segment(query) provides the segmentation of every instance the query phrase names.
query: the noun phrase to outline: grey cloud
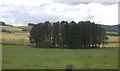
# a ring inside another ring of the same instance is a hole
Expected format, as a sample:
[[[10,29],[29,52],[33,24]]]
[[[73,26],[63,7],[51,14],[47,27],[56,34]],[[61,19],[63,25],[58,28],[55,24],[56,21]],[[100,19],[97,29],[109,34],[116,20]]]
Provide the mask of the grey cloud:
[[[120,0],[52,0],[55,2],[118,2]]]
[[[52,0],[55,2],[60,3],[64,3],[70,5],[75,5],[84,4],[95,3],[99,3],[103,5],[112,5],[118,3],[119,0],[73,0],[75,1],[71,0]]]
[[[39,5],[39,7],[44,7],[49,5],[51,4],[43,4]]]
[[[117,2],[103,2],[100,4],[105,5],[110,5],[117,4]]]
[[[60,2],[62,3],[70,5],[74,5],[85,4],[89,4],[89,2]]]
[[[80,6],[76,6],[72,7],[70,5],[74,5],[85,4],[90,4],[86,2],[73,2],[69,3],[71,2],[66,2],[70,4],[69,5],[69,6],[64,5],[67,7],[62,7],[58,4],[60,6],[56,7],[57,6],[53,4],[55,3],[51,4],[42,4],[38,6],[33,6],[29,7],[25,6],[14,5],[8,4],[10,5],[0,5],[0,10],[1,8],[0,12],[0,16],[1,18],[5,18],[6,20],[6,22],[8,22],[13,25],[18,24],[23,24],[28,25],[26,24],[30,22],[37,23],[47,21],[47,20],[52,21],[56,21],[65,20],[69,21],[74,20],[74,15],[73,17],[69,15],[64,15],[68,12],[73,11],[79,12],[78,11],[80,8]],[[88,13],[86,14],[89,14],[85,17],[84,18],[85,20],[89,20],[93,18],[94,16]],[[13,19],[14,23],[12,22],[11,21],[10,23],[11,19]],[[107,5],[109,4],[105,3],[103,4]],[[60,9],[61,8],[63,9]]]
[[[14,25],[19,24],[27,25],[27,23],[32,22],[36,23],[43,22],[47,20],[51,21],[55,21],[60,19],[58,15],[54,14],[48,14],[45,12],[43,7],[47,5],[39,5],[41,6],[31,8],[27,7],[23,6],[25,7],[13,5],[8,6],[10,5],[4,5],[4,9],[6,6],[7,10],[6,11],[1,13],[0,11],[1,17],[6,19],[6,22],[9,22],[8,24]],[[38,12],[34,15],[30,14],[29,12],[30,12],[33,11]],[[14,20],[14,23],[10,22],[11,18],[12,19]],[[3,5],[1,6],[0,7],[2,9],[3,9]]]
[[[94,3],[98,3],[104,5],[110,5],[117,4],[117,2],[60,2],[62,3],[70,5],[76,5],[85,4]]]
[[[92,15],[88,14],[84,19],[85,20],[90,20],[94,18],[94,15]]]

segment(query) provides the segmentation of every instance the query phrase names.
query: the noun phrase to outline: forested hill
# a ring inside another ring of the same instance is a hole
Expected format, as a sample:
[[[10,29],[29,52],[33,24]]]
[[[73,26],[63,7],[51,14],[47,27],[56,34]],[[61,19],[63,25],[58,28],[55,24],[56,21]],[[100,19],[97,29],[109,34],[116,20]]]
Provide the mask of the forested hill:
[[[118,30],[118,26],[120,26],[120,25],[111,25],[113,26],[105,25],[101,25],[101,27],[103,27],[106,31],[111,32],[117,32]]]
[[[117,34],[120,33],[120,29],[119,31],[120,25],[111,25],[113,26],[107,25],[101,25],[101,27],[103,27],[107,33],[113,34]]]

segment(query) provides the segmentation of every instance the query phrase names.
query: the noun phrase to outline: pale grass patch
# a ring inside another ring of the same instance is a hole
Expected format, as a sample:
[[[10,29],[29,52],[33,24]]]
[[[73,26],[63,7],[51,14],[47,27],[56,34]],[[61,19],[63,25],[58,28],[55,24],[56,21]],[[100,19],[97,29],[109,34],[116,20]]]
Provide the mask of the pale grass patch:
[[[2,33],[2,43],[5,44],[18,45],[29,45],[29,37],[28,39],[29,33],[11,33],[13,34],[7,33]]]

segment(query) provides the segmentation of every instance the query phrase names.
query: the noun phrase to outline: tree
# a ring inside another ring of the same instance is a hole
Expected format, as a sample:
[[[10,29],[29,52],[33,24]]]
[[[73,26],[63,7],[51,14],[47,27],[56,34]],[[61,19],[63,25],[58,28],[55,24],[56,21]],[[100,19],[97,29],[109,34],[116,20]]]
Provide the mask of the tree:
[[[93,23],[95,22],[85,21],[81,21],[77,23],[73,21],[72,20],[69,24],[67,21],[55,22],[51,23],[48,21],[43,22],[45,23],[38,23],[37,25],[33,26],[32,30],[30,32],[30,37],[29,35],[30,41],[30,43],[32,43],[36,45],[38,47],[42,47],[47,48],[52,47],[57,48],[55,47],[66,48],[75,48],[73,49],[78,48],[96,48],[100,47],[101,43],[102,44],[104,45],[108,43],[107,42],[108,36],[107,38],[106,33],[104,29],[105,28],[101,28],[100,25]]]
[[[0,21],[0,25],[5,26],[5,22]]]
[[[32,23],[28,23],[28,26],[34,26],[36,24]]]
[[[69,44],[70,39],[70,35],[69,37],[70,33],[70,25],[66,22],[63,28],[63,37],[64,47],[70,47],[70,42]]]
[[[58,47],[59,43],[59,32],[60,34],[59,30],[60,26],[59,27],[59,22],[53,22],[53,47]]]
[[[59,41],[60,47],[64,47],[64,39],[63,41],[64,35],[63,37],[64,30],[63,32],[64,25],[68,22],[66,21],[61,21],[59,25],[60,25],[59,32],[60,32],[59,35]]]
[[[36,25],[31,29],[29,39],[30,37],[30,43],[35,43],[37,47],[47,47],[49,45],[46,45],[46,40],[45,42],[46,38],[46,32],[47,34],[46,29],[45,27],[47,26],[43,24],[45,23],[40,23]]]

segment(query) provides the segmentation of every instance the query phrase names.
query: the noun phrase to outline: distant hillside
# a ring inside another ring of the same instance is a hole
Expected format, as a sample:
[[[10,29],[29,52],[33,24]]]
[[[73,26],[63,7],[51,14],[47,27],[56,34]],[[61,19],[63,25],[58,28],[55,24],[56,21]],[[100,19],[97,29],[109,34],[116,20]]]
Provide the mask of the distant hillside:
[[[115,25],[111,26],[107,25],[101,25],[101,27],[102,27],[108,32],[118,32],[118,26],[120,26],[120,25]]]
[[[29,32],[31,30],[32,26],[14,26],[7,24],[5,24],[5,22],[0,21],[0,31],[3,32],[9,33],[18,32]]]
[[[22,31],[27,32],[29,32],[31,30],[32,26],[13,26],[20,29],[22,29]]]
[[[13,26],[8,24],[7,26],[4,22],[0,21],[0,26],[3,26],[1,27],[0,27],[1,31],[5,31],[14,32],[29,32],[31,29],[35,24],[31,23],[28,23],[28,26]],[[106,25],[99,25],[104,28],[108,35],[116,35],[120,34],[120,30],[117,28],[120,28],[120,25],[112,25],[114,26]]]
[[[4,32],[11,33],[16,32],[22,32],[22,29],[16,28],[17,27],[6,26],[2,26],[1,28],[0,26],[1,32]]]
[[[20,32],[29,32],[30,31],[32,27],[30,26],[2,26],[1,28],[0,26],[0,31],[3,32],[9,33]]]
[[[120,26],[120,25],[115,25],[111,26],[107,25],[101,25],[101,27],[103,27],[107,33],[108,34],[113,34],[118,35],[120,32],[120,30],[118,29]]]

